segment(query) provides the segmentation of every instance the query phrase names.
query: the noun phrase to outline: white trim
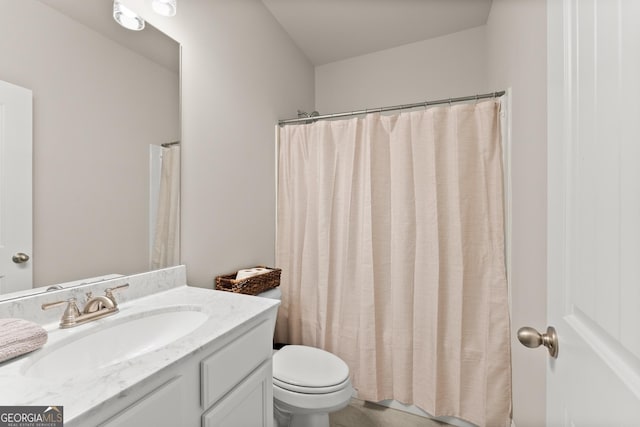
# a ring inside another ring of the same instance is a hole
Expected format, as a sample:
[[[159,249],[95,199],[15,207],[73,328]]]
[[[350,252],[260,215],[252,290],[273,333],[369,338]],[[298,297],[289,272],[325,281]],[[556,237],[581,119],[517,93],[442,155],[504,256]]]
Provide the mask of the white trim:
[[[512,113],[511,109],[512,101],[512,88],[506,88],[504,96],[500,98],[501,106],[500,112],[501,124],[501,138],[503,154],[503,172],[504,202],[505,264],[507,279],[509,308],[511,319],[512,301],[512,270],[511,266],[512,262],[512,178],[512,128],[511,121]]]
[[[274,161],[275,167],[275,217],[274,215],[275,223],[274,252],[274,266],[275,266],[277,255],[278,233],[278,202],[279,180],[279,146],[280,142],[279,131],[280,127],[276,123],[275,128],[274,148],[275,157]]]

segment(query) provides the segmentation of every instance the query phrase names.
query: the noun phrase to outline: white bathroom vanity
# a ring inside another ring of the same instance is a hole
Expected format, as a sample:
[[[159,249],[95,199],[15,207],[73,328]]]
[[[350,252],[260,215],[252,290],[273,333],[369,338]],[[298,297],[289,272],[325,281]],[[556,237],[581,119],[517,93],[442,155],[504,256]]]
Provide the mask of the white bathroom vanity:
[[[65,426],[240,426],[271,427],[273,423],[272,340],[278,301],[186,286],[185,268],[181,266],[168,269],[110,280],[100,283],[28,296],[13,300],[0,301],[0,317],[24,318],[43,325],[49,334],[48,342],[37,351],[0,364],[0,405],[63,406]],[[119,295],[119,313],[69,329],[59,329],[58,324],[63,309],[43,312],[40,308],[42,303],[75,297],[81,302],[86,292],[101,293],[106,288],[126,284],[130,287]]]

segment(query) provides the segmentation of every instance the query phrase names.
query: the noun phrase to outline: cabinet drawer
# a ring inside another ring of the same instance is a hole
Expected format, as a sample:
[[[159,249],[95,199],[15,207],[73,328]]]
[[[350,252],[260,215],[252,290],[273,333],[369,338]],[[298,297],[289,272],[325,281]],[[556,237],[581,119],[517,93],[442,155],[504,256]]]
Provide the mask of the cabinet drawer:
[[[263,322],[201,362],[201,402],[204,409],[208,408],[241,381],[264,361],[271,356],[272,338],[271,322]]]
[[[182,421],[182,397],[184,393],[181,378],[177,377],[169,381],[141,398],[132,405],[99,426],[101,427],[127,427],[142,426],[173,427],[179,425]]]

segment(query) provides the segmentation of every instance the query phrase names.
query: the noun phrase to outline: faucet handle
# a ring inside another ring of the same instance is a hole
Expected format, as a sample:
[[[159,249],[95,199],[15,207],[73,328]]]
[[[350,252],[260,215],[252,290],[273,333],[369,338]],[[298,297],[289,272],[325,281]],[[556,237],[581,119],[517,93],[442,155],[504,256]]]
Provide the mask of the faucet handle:
[[[45,303],[41,305],[42,310],[47,310],[51,308],[67,304],[64,312],[62,316],[60,324],[61,326],[66,325],[75,324],[76,320],[80,315],[80,311],[76,303],[77,302],[76,298],[70,298],[67,300],[63,300],[55,302],[49,303]]]
[[[111,300],[112,300],[114,304],[117,308],[117,303],[113,294],[113,291],[125,289],[129,287],[128,283],[112,288],[109,288],[105,289],[105,296]]]
[[[43,303],[41,306],[42,310],[47,310],[54,307],[60,306],[64,304],[75,305],[77,301],[76,298],[68,298],[70,299],[47,303]]]

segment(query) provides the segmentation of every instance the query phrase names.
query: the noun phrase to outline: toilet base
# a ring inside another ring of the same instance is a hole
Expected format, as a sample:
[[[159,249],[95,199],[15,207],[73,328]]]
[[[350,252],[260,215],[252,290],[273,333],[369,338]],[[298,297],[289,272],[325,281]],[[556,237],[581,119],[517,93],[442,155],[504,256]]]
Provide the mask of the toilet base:
[[[274,427],[329,427],[329,414],[326,412],[316,413],[296,414],[286,413],[281,411],[276,407],[274,407]]]
[[[276,427],[329,427],[329,414],[344,408],[349,404],[354,391],[349,381],[347,381],[346,385],[342,390],[324,394],[308,394],[293,392],[284,389],[274,384],[274,418],[277,420]]]

